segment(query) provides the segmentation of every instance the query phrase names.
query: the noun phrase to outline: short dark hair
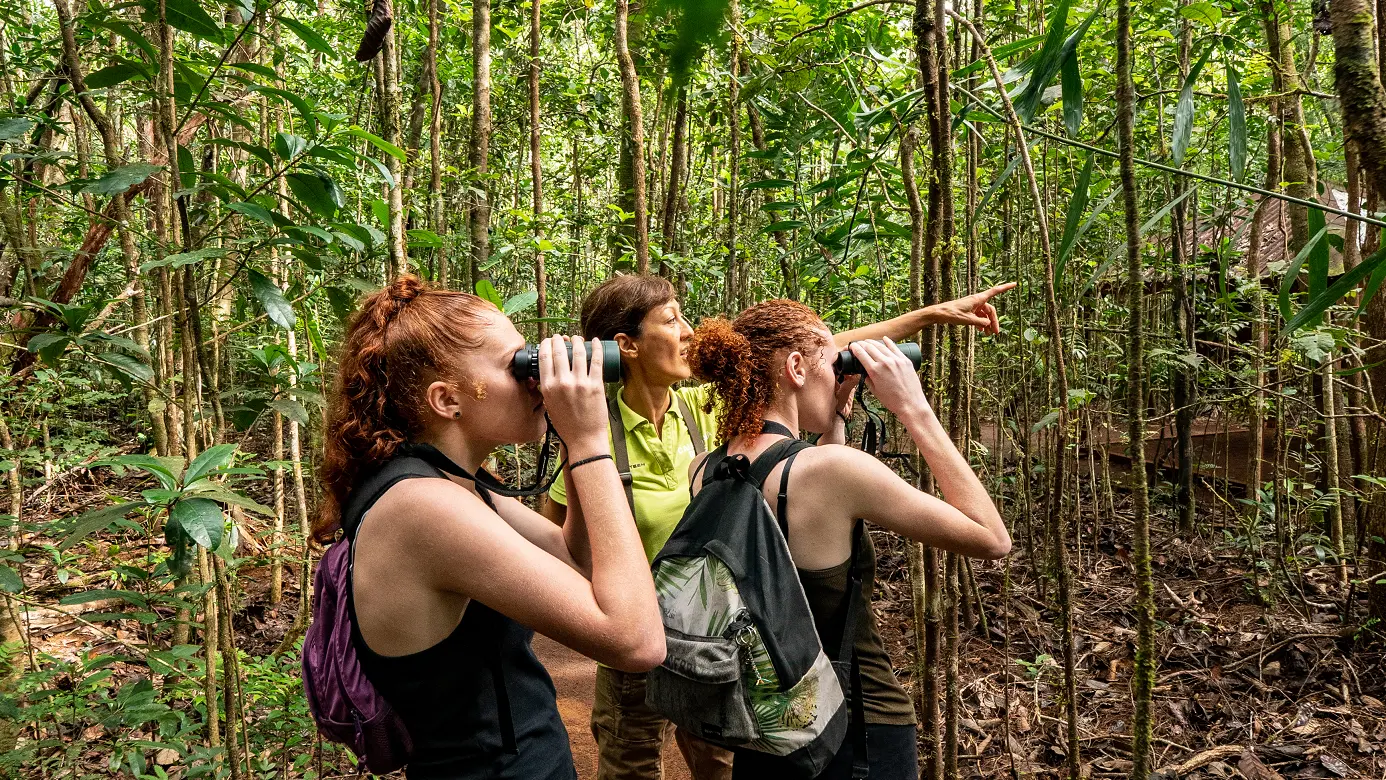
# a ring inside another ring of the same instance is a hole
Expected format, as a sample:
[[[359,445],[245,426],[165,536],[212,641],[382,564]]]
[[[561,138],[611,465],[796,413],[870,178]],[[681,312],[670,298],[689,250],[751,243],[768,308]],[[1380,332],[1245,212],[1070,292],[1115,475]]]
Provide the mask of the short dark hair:
[[[614,277],[601,284],[584,298],[581,310],[581,328],[585,339],[595,338],[605,341],[613,340],[617,334],[624,333],[632,337],[639,337],[640,323],[651,310],[675,300],[674,286],[666,279],[657,275],[627,274]]]

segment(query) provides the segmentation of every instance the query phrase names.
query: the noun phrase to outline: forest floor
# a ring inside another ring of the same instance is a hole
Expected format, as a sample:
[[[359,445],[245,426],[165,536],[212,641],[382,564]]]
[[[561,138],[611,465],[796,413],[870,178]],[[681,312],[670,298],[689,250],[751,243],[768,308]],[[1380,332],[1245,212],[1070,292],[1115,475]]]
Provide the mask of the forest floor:
[[[1379,634],[1342,621],[1343,590],[1328,565],[1302,571],[1303,593],[1282,593],[1264,567],[1228,541],[1236,535],[1185,539],[1170,534],[1167,517],[1153,519],[1159,663],[1155,692],[1155,763],[1163,779],[1386,778],[1386,645]],[[1053,583],[1043,595],[1029,566],[1022,528],[1016,527],[1016,550],[1009,562],[1009,598],[1003,601],[1005,563],[973,562],[988,627],[963,626],[959,649],[959,775],[967,778],[1060,777],[1065,760],[1062,666]],[[1134,573],[1126,543],[1131,533],[1125,519],[1103,521],[1093,550],[1090,518],[1082,518],[1084,546],[1073,584],[1082,766],[1086,777],[1129,777]],[[144,636],[135,621],[88,623],[79,616],[112,605],[93,602],[57,610],[31,606],[26,616],[35,659],[67,659],[143,647]],[[879,555],[875,609],[901,681],[913,690],[912,611],[904,542],[891,534],[873,532]],[[287,572],[284,602],[269,605],[267,568],[247,565],[239,569],[240,608],[233,623],[240,648],[252,659],[270,654],[291,627],[297,607],[296,577]],[[554,671],[583,778],[596,762],[587,725],[592,663],[543,639],[536,643]],[[67,561],[65,582],[59,581],[56,563],[31,553],[24,567],[28,601],[50,605],[66,594],[104,587],[115,560],[99,554]],[[134,495],[143,485],[128,477],[116,484],[105,469],[71,478],[29,514],[30,521],[68,516],[103,505],[111,495]],[[251,731],[274,715],[270,703],[249,700]],[[131,680],[150,673],[138,662],[112,664],[113,675]],[[149,545],[130,544],[119,553],[138,566]],[[683,762],[672,747],[666,758],[672,780],[682,778]],[[93,725],[81,738],[95,738],[101,730]],[[104,757],[92,755],[90,767],[100,767]]]

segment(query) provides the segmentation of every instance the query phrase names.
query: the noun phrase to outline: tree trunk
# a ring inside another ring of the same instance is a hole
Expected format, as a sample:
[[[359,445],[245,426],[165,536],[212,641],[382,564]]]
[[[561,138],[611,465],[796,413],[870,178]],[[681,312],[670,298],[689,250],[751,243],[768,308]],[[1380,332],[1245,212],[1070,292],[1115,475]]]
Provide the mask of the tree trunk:
[[[529,79],[530,143],[530,156],[533,200],[532,207],[532,225],[535,247],[534,268],[537,297],[538,338],[541,342],[547,335],[547,323],[543,320],[547,315],[547,282],[545,266],[545,251],[539,246],[543,236],[542,221],[543,211],[540,106],[541,0],[531,0],[530,55]]]
[[[448,282],[448,231],[445,218],[445,202],[442,187],[442,161],[441,144],[443,131],[442,112],[443,89],[438,71],[438,59],[437,52],[439,43],[438,0],[429,0],[429,39],[426,57],[431,97],[430,124],[430,170],[429,199],[430,227],[435,234],[443,238],[436,250],[435,282],[446,289]]]
[[[661,250],[666,256],[675,252],[678,207],[687,172],[687,130],[688,98],[686,85],[679,87],[672,130],[672,137],[669,163],[670,169],[668,181],[665,188],[665,196],[661,221]],[[658,270],[661,275],[669,275],[662,258]]]
[[[616,0],[615,31],[615,46],[622,84],[623,123],[625,138],[630,150],[630,176],[629,185],[633,206],[635,269],[640,275],[649,272],[649,250],[648,217],[646,198],[646,168],[644,156],[644,134],[639,80],[628,38],[630,10],[629,0]]]
[[[739,259],[737,227],[740,215],[739,208],[741,202],[739,172],[740,160],[739,63],[741,41],[739,37],[739,10],[737,0],[731,0],[729,11],[731,35],[729,51],[727,108],[725,114],[728,131],[728,174],[726,244],[727,257],[726,266],[724,312],[731,317],[748,305],[747,272],[742,266],[749,261]]]
[[[470,284],[473,289],[480,280],[488,276],[484,269],[489,257],[489,231],[491,204],[491,187],[489,179],[489,148],[492,129],[491,94],[491,0],[473,0],[472,10],[473,36],[473,95],[470,152],[469,161],[475,181],[470,183],[468,199],[471,242],[470,271]]]
[[[1176,462],[1175,500],[1178,529],[1187,536],[1194,531],[1195,498],[1192,435],[1195,383],[1193,368],[1186,360],[1173,360],[1172,384],[1172,400],[1175,414]],[[1188,235],[1188,198],[1179,201],[1172,215],[1171,257],[1173,282],[1172,313],[1177,348],[1192,357],[1196,355],[1194,341],[1194,322],[1195,307],[1190,288],[1190,240],[1196,252],[1198,244],[1197,237]],[[1192,45],[1192,28],[1189,19],[1183,19],[1179,53],[1180,83],[1185,81],[1189,73],[1190,50]],[[1174,198],[1180,198],[1186,190],[1187,183],[1184,177],[1174,176]]]
[[[1346,138],[1355,143],[1371,186],[1378,193],[1386,193],[1386,91],[1383,87],[1373,34],[1372,4],[1367,0],[1334,0],[1330,4],[1335,52],[1334,76],[1336,89],[1342,106]],[[1379,29],[1382,51],[1386,53],[1386,36]]]

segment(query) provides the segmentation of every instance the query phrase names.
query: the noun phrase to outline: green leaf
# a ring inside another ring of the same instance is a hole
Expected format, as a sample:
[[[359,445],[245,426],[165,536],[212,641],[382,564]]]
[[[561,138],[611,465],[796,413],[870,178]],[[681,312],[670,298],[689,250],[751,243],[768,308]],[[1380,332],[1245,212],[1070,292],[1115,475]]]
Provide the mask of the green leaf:
[[[26,348],[29,352],[38,354],[41,360],[51,366],[55,366],[56,362],[71,342],[71,338],[61,332],[43,332],[34,336],[28,341]]]
[[[336,54],[331,46],[322,36],[302,22],[280,15],[275,15],[277,20],[292,31],[309,49],[315,50],[335,58]]]
[[[21,139],[35,125],[34,121],[24,117],[6,117],[0,119],[0,141],[9,141]]]
[[[188,467],[184,477],[184,485],[188,486],[203,478],[209,474],[225,467],[231,463],[237,448],[236,444],[225,443],[216,445],[205,450],[196,457]]]
[[[524,311],[536,305],[538,296],[537,291],[531,290],[509,297],[502,306],[502,312],[508,316]]]
[[[185,464],[184,459],[176,457],[157,457],[145,454],[132,454],[119,456],[98,463],[97,465],[115,465],[140,469],[154,476],[165,489],[175,489]]]
[[[145,501],[132,501],[104,507],[85,513],[77,518],[72,529],[57,548],[61,551],[67,550],[79,541],[92,533],[105,529],[118,520],[123,519],[133,510],[148,506]]]
[[[1365,286],[1360,299],[1356,316],[1360,318],[1366,311],[1368,305],[1386,280],[1386,263],[1378,263],[1376,269],[1371,274]]]
[[[269,210],[257,204],[249,202],[235,202],[226,205],[227,209],[241,214],[248,217],[261,221],[271,228],[276,226],[275,221]]]
[[[498,309],[502,307],[504,303],[494,286],[488,279],[479,279],[475,286],[475,293],[480,297],[494,304]]]
[[[210,481],[203,481],[189,489],[185,495],[208,498],[226,504],[233,505],[263,515],[270,516],[274,515],[274,510],[242,494],[228,489],[224,486]]]
[[[247,269],[253,293],[271,320],[286,330],[292,330],[296,324],[296,318],[292,306],[285,298],[281,289],[276,286],[270,279],[254,269]]]
[[[83,188],[84,192],[97,195],[114,195],[126,192],[132,187],[142,183],[155,173],[162,170],[162,166],[157,166],[145,163],[136,163],[112,170]]]
[[[384,152],[394,157],[401,162],[405,162],[407,157],[404,150],[380,137],[358,127],[353,126],[346,130],[346,134],[365,140]]]
[[[747,183],[742,186],[742,190],[775,189],[793,187],[795,183],[791,180],[783,179],[765,179]]]
[[[63,606],[78,605],[95,601],[115,599],[127,602],[143,608],[148,606],[147,600],[139,594],[128,590],[97,589],[88,591],[66,595],[59,600],[59,604]]]
[[[1037,35],[1003,45],[998,46],[992,50],[993,59],[1000,61],[1044,41],[1046,35]],[[985,70],[988,66],[984,57],[952,72],[952,77],[954,81],[960,82],[967,76],[973,73]]]
[[[310,103],[302,97],[296,94],[276,88],[261,85],[251,84],[248,88],[252,91],[280,98],[288,102],[297,109],[311,133],[315,131],[317,124],[315,113]]]
[[[1309,280],[1308,291],[1311,300],[1324,292],[1328,285],[1328,279],[1330,259],[1329,245],[1327,241],[1320,241],[1313,246],[1308,259]],[[1326,228],[1326,219],[1323,210],[1311,208],[1307,210],[1308,229],[1312,235]],[[1334,236],[1325,232],[1325,239],[1331,240]]]
[[[1386,247],[1384,247],[1338,278],[1333,285],[1311,298],[1304,308],[1288,321],[1280,334],[1287,337],[1300,328],[1321,316],[1324,311],[1343,297],[1369,275],[1380,286],[1380,277],[1386,267]]]
[[[1070,137],[1077,138],[1081,127],[1084,101],[1082,76],[1079,65],[1077,52],[1073,52],[1064,60],[1061,70],[1061,78],[1063,113],[1066,129]]]
[[[1059,256],[1056,264],[1055,287],[1061,287],[1066,263],[1075,243],[1077,230],[1088,203],[1091,178],[1094,162],[1094,155],[1089,152],[1070,201],[1065,222],[1064,232],[1060,242]]]
[[[1059,72],[1064,61],[1075,52],[1079,44],[1102,8],[1100,3],[1074,32],[1065,38],[1064,34],[1071,0],[1061,0],[1051,18],[1044,45],[1033,58],[1034,62],[1029,78],[1014,103],[1016,110],[1027,123],[1032,121],[1037,113],[1048,85]]]
[[[1222,20],[1222,11],[1215,5],[1205,0],[1199,0],[1179,8],[1179,14],[1187,19],[1210,26],[1215,26]]]
[[[288,161],[304,153],[309,148],[309,142],[300,136],[291,133],[279,132],[274,136],[274,149],[281,159]]]
[[[1196,191],[1196,187],[1191,186],[1185,192],[1168,203],[1153,215],[1146,222],[1141,225],[1139,232],[1142,236],[1146,234],[1160,223],[1177,205],[1185,200]]]
[[[202,7],[198,0],[165,0],[165,18],[170,26],[216,42],[221,42],[223,38],[222,30],[213,19]],[[157,3],[146,0],[146,10],[157,16]]]
[[[289,419],[306,426],[309,422],[309,417],[307,411],[303,405],[294,399],[275,399],[267,402],[267,406]]]
[[[434,249],[443,247],[443,240],[434,231],[423,229],[409,229],[406,234],[408,239],[408,248],[427,248]]]
[[[277,80],[279,77],[278,73],[272,68],[256,63],[243,61],[239,62],[228,63],[227,67],[235,68],[241,70],[258,75],[271,80]]]
[[[196,544],[212,550],[219,544],[225,529],[225,518],[221,508],[216,502],[206,498],[189,498],[180,501],[174,505],[171,514],[171,522],[175,522]]]
[[[336,214],[339,206],[333,194],[335,184],[325,177],[312,173],[289,173],[285,178],[296,199],[313,212],[330,219]]]
[[[10,593],[18,593],[22,591],[24,587],[24,583],[22,578],[19,573],[7,565],[0,564],[0,589]]]
[[[1184,82],[1177,105],[1173,132],[1171,158],[1173,165],[1181,167],[1191,139],[1194,115],[1194,101],[1193,88],[1212,50],[1211,46],[1206,48],[1196,63],[1189,72]]]
[[[771,223],[760,231],[764,234],[768,233],[792,231],[807,226],[807,222],[800,220],[782,220]]]
[[[1247,151],[1247,130],[1245,110],[1237,72],[1229,61],[1226,69],[1229,110],[1229,168],[1233,180],[1241,183],[1245,174]]]
[[[1278,305],[1283,318],[1288,321],[1292,319],[1290,304],[1290,293],[1304,263],[1316,246],[1324,239],[1327,232],[1326,228],[1322,228],[1314,234],[1300,251],[1292,260],[1284,275],[1278,297]]]
[[[171,255],[141,264],[140,269],[142,273],[164,266],[176,268],[196,263],[204,260],[222,257],[227,254],[226,250],[219,248],[205,248]]]
[[[144,69],[129,63],[118,63],[102,68],[85,76],[85,84],[88,89],[102,89],[111,87],[135,78],[148,79],[148,74]]]
[[[1032,433],[1035,433],[1054,424],[1058,420],[1059,414],[1059,410],[1053,410],[1046,415],[1032,427]]]
[[[152,381],[154,376],[152,368],[144,362],[119,352],[106,352],[99,355],[95,358],[113,367],[126,377],[141,383],[147,383]]]

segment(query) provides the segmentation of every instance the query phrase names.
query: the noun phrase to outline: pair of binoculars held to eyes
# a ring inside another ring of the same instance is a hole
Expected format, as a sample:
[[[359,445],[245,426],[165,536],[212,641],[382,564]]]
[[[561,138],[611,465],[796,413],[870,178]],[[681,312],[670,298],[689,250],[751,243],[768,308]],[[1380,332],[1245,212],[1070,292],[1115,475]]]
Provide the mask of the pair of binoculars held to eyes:
[[[512,362],[512,372],[516,379],[522,382],[531,379],[538,380],[540,375],[539,366],[539,349],[537,345],[530,344],[515,353]],[[619,351],[614,343],[607,342],[603,346],[602,374],[604,381],[609,383],[619,381],[621,374],[621,361]],[[833,364],[834,373],[840,378],[851,375],[865,375],[865,369],[849,349],[843,349],[836,357]],[[919,369],[922,363],[922,354],[918,344],[908,342],[897,345],[901,351],[912,363],[915,369]],[[571,362],[573,344],[570,340],[564,344]]]

